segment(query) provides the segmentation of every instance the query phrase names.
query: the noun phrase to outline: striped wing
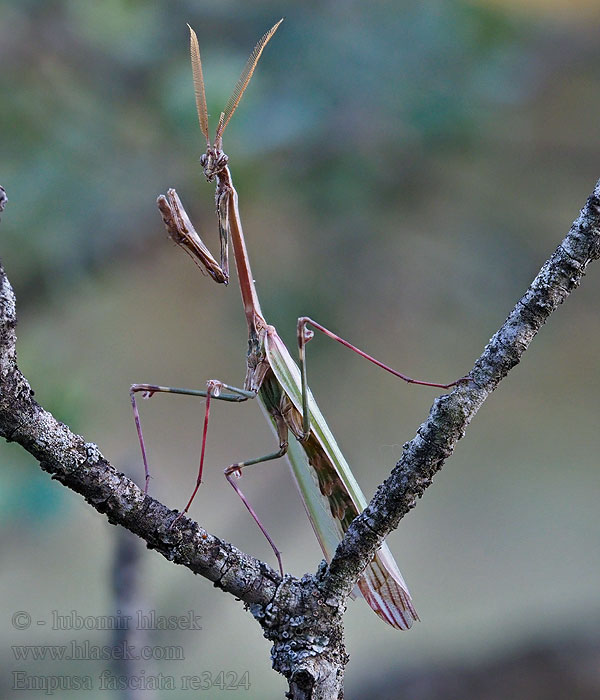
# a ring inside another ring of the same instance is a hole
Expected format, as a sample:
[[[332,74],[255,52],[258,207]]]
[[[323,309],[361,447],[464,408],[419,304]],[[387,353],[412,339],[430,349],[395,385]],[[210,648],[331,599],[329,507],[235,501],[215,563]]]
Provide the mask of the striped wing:
[[[331,560],[339,542],[352,521],[367,506],[367,502],[313,397],[309,390],[309,408],[312,434],[304,444],[291,440],[288,455],[294,477],[302,497],[304,505],[327,561]],[[384,543],[358,582],[358,587],[370,606],[382,620],[399,629],[409,629],[418,617],[411,600],[407,587],[388,546]],[[302,412],[301,378],[299,369],[276,332],[272,329],[266,334],[265,349],[269,363],[276,377],[298,413]]]

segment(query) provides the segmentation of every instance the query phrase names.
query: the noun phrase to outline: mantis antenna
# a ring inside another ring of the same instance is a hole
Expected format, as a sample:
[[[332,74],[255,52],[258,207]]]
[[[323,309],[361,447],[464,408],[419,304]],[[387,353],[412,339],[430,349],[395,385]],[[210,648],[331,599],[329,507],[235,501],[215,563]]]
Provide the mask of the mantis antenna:
[[[266,32],[256,45],[245,66],[232,94],[229,99],[220,120],[216,135],[216,142],[219,142],[226,127],[240,102],[243,95],[250,81],[257,64],[265,47],[283,21],[283,17],[268,31]]]
[[[269,30],[259,40],[249,58],[223,111],[220,116],[215,137],[215,146],[220,143],[224,131],[240,102],[264,49],[282,22],[283,17]],[[201,130],[206,139],[208,147],[210,145],[210,139],[208,129],[208,116],[202,67],[198,39],[192,27],[188,24],[190,32],[190,50],[197,111]]]
[[[208,147],[210,143],[208,128],[208,115],[202,67],[198,40],[196,34],[190,25],[188,24],[190,32],[190,49],[196,106],[201,130],[205,137]]]

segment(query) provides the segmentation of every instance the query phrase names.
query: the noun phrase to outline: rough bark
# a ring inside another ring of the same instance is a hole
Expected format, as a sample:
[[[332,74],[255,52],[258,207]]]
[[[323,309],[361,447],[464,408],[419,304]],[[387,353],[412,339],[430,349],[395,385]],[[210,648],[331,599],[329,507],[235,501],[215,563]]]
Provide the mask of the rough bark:
[[[105,459],[96,445],[73,433],[35,401],[31,387],[16,365],[16,310],[14,293],[0,265],[0,436],[19,443],[38,460],[42,469],[76,492],[113,523],[125,527],[146,541],[148,547],[212,581],[216,587],[241,599],[260,624],[266,638],[272,642],[272,666],[288,679],[290,699],[316,699],[343,698],[343,674],[347,659],[344,646],[342,618],[348,594],[383,539],[415,504],[454,448],[485,399],[520,358],[546,319],[579,284],[589,262],[600,257],[600,181],[562,243],[544,266],[498,332],[492,338],[465,381],[450,394],[436,399],[427,418],[412,441],[406,444],[402,458],[366,509],[352,524],[329,567],[322,566],[316,574],[299,579],[286,575],[283,579],[268,566],[208,532],[186,517],[169,529],[177,514],[147,495]],[[0,211],[7,200],[0,188]]]

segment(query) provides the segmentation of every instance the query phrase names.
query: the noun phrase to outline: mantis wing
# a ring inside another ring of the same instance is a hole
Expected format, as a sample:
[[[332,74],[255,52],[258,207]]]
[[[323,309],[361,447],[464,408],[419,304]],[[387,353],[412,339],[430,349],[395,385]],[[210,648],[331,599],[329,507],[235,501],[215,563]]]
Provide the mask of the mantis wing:
[[[366,508],[367,502],[309,389],[308,402],[310,417],[311,434],[305,443],[291,440],[288,450],[288,458],[307,513],[327,560],[330,561],[344,533],[353,519]],[[358,587],[370,606],[382,620],[399,629],[408,629],[418,617],[411,600],[407,587],[388,546],[384,542],[358,582]],[[301,415],[302,409],[302,396],[300,372],[298,367],[274,329],[270,327],[265,336],[265,351],[272,370],[295,410]]]

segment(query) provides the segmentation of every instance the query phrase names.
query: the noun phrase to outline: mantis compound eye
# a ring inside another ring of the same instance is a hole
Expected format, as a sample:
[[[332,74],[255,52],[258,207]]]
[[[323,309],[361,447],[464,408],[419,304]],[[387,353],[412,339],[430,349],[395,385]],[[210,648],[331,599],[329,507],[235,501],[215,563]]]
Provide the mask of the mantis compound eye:
[[[203,168],[206,165],[207,161],[207,156],[205,152],[200,158],[200,163]]]

